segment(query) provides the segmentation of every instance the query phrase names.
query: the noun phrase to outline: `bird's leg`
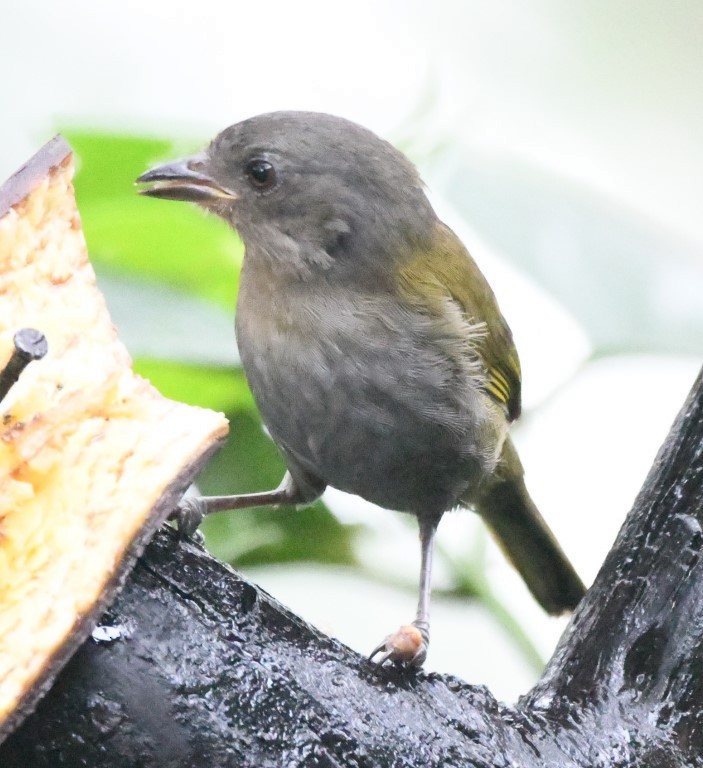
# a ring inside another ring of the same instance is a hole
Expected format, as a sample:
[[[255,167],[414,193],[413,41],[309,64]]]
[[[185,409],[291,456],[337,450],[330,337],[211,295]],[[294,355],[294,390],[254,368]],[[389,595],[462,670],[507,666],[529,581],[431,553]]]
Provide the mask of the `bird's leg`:
[[[429,644],[429,611],[431,592],[431,581],[434,538],[438,522],[437,518],[419,518],[421,553],[421,561],[419,595],[416,618],[411,624],[402,626],[374,649],[369,658],[380,667],[387,661],[401,662],[414,667],[421,667],[425,660]]]
[[[419,631],[422,639],[421,645],[412,662],[421,667],[425,660],[429,643],[429,618],[432,581],[432,567],[434,547],[434,538],[437,526],[437,521],[433,520],[420,522],[421,564],[419,594],[416,618],[413,624]]]
[[[192,536],[197,530],[205,516],[218,511],[235,510],[263,506],[292,506],[310,503],[320,496],[324,488],[307,488],[303,490],[300,485],[296,483],[288,471],[278,488],[271,491],[237,495],[202,497],[191,496],[183,498],[178,506],[168,518],[176,521],[179,532],[185,536]]]

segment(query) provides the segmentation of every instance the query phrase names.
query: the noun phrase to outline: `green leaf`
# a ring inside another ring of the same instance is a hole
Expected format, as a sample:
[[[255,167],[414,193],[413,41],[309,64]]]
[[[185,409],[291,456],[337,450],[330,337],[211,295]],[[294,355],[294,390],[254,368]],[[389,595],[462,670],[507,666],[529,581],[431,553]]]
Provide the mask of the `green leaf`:
[[[166,139],[91,131],[77,128],[63,127],[60,131],[70,143],[77,157],[77,172],[75,178],[76,194],[80,209],[87,203],[100,199],[115,197],[131,197],[134,193],[134,182],[136,177],[158,161],[170,156],[174,150],[173,143]]]
[[[184,204],[139,198],[135,193],[133,198],[103,200],[85,204],[82,209],[82,218],[89,251],[94,264],[153,281],[160,281],[201,297],[213,300],[228,308],[234,307],[243,248],[237,235],[222,222],[206,216]]]
[[[275,445],[265,432],[257,411],[248,408],[226,412],[230,422],[230,437],[227,443],[208,464],[197,481],[200,489],[205,495],[221,495],[270,490],[278,486],[285,472],[285,465]]]
[[[274,562],[309,561],[339,564],[355,564],[354,543],[358,528],[341,523],[318,501],[312,506],[297,510],[261,508],[222,513],[207,518],[202,526],[208,548],[215,556],[241,566]],[[250,412],[229,413],[231,428],[229,441],[207,466],[198,481],[199,490],[206,495],[232,494],[274,489],[279,485],[285,471],[285,467],[272,441],[267,437],[257,416]]]
[[[162,281],[190,293],[213,300],[229,308],[233,307],[238,283],[238,274],[243,256],[243,245],[235,232],[219,219],[207,216],[194,206],[140,197],[134,185],[136,177],[158,160],[183,154],[169,140],[88,132],[70,129],[63,131],[74,148],[78,161],[78,170],[74,182],[85,235],[93,263],[154,281]]]
[[[165,397],[192,405],[203,407],[222,412],[249,411],[256,413],[255,405],[242,370],[192,365],[174,362],[140,358],[134,360],[134,368],[137,373],[151,382]]]

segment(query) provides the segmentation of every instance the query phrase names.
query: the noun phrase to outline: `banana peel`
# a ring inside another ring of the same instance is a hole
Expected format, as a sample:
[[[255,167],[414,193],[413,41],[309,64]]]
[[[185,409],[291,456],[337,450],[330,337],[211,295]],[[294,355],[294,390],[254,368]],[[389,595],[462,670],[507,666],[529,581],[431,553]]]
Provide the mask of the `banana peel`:
[[[227,436],[228,425],[224,415],[168,400],[132,371],[129,354],[118,338],[90,264],[72,186],[73,158],[69,145],[58,135],[0,188],[0,370],[12,356],[14,332],[28,326],[46,334],[49,354],[25,369],[0,404],[0,742],[33,708],[72,654],[88,636],[156,529],[164,522],[189,484]]]

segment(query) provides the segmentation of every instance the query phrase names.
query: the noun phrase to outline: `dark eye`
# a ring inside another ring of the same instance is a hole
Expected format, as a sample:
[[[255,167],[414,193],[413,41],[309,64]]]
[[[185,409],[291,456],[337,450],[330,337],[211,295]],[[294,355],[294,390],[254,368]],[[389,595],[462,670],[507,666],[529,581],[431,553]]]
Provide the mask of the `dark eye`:
[[[261,159],[254,159],[247,164],[246,171],[247,175],[250,181],[255,188],[261,190],[266,190],[271,188],[275,184],[276,176],[273,165],[268,161]]]

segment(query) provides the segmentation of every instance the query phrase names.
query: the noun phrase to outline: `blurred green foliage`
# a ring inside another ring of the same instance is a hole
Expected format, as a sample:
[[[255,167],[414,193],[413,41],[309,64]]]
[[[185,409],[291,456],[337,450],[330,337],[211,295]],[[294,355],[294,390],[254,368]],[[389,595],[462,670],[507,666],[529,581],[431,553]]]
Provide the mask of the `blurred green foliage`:
[[[192,206],[174,206],[161,200],[146,206],[135,192],[134,182],[138,175],[160,158],[174,155],[173,142],[148,138],[103,134],[68,129],[63,131],[76,152],[79,162],[75,183],[77,199],[92,259],[96,267],[110,267],[143,280],[157,281],[220,304],[229,309],[233,304],[243,252],[243,245],[222,222],[205,216]]]

